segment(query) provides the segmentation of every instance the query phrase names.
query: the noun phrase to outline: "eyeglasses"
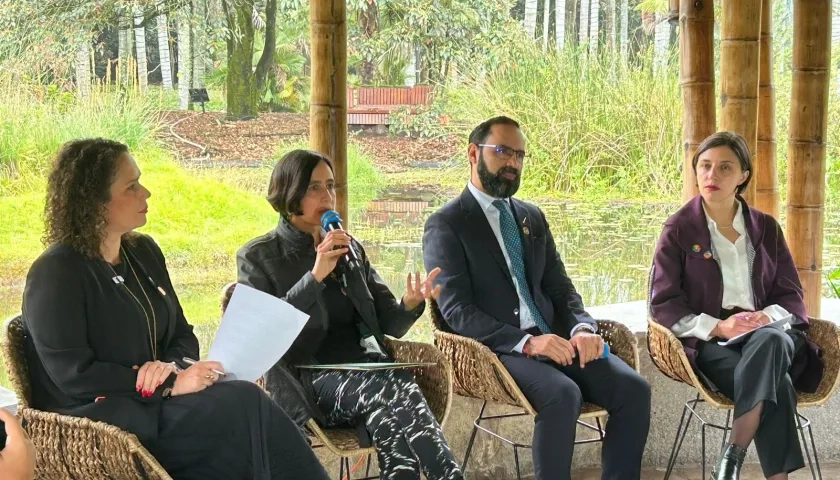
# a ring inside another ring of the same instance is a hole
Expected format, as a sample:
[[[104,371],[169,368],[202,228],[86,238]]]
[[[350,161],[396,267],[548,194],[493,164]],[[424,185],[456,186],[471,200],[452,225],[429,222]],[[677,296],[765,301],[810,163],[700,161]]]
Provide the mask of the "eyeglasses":
[[[477,144],[478,147],[484,147],[493,148],[498,157],[504,161],[508,161],[515,156],[516,160],[520,163],[522,163],[526,156],[526,151],[522,150],[515,150],[509,147],[504,145],[484,144]]]

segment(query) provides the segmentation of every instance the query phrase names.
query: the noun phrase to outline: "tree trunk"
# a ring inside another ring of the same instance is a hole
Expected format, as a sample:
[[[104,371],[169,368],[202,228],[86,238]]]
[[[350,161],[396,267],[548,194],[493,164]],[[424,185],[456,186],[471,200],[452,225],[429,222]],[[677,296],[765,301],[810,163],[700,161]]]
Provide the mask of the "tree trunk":
[[[804,289],[805,305],[809,316],[820,317],[823,258],[826,142],[829,88],[831,18],[831,0],[794,0],[793,68],[788,151],[787,187],[788,197],[786,232],[788,243]]]
[[[177,20],[178,30],[178,78],[179,108],[182,110],[191,110],[192,106],[189,96],[189,92],[192,82],[193,64],[192,60],[191,39],[191,8],[188,6],[183,8],[179,11]]]
[[[362,36],[369,41],[377,35],[379,30],[379,12],[376,0],[371,0],[370,3],[366,2],[362,8],[360,14],[360,20],[362,31]],[[376,60],[372,58],[363,58],[361,66],[361,79],[363,84],[368,85],[373,84],[377,67]]]
[[[611,54],[615,53],[617,49],[617,39],[616,16],[616,0],[608,0],[607,4],[608,6],[608,10],[606,15],[607,29],[607,38],[608,48]]]
[[[543,27],[542,44],[543,52],[546,52],[548,49],[549,33],[550,15],[550,0],[543,0],[544,4],[543,15]]]
[[[142,14],[142,10],[138,8],[135,11],[134,23],[135,27],[134,29],[136,49],[138,82],[141,92],[146,92],[148,84],[148,71],[146,50],[145,31],[143,24],[144,18]]]
[[[275,69],[276,35],[276,22],[277,0],[267,0],[266,5],[266,20],[265,43],[263,50],[255,70],[257,90],[259,94],[263,93],[266,86],[269,82]]]
[[[589,18],[590,10],[590,0],[580,0],[579,21],[579,44],[582,46],[586,44],[589,40],[589,36],[590,22]],[[599,0],[591,0],[595,2]]]
[[[243,120],[252,119],[257,116],[258,100],[258,92],[256,86],[256,79],[253,72],[252,61],[254,46],[254,26],[252,20],[253,0],[223,0],[222,3],[230,35],[227,41],[228,72],[226,85],[227,89],[227,118],[231,120]]]
[[[622,62],[626,65],[628,60],[629,52],[629,7],[628,0],[621,0],[620,9],[620,46]]]
[[[78,92],[81,98],[86,98],[90,95],[91,89],[91,50],[88,42],[82,42],[77,49],[75,68],[75,74]]]
[[[555,37],[556,47],[558,51],[565,46],[566,30],[566,0],[555,0]]]
[[[164,12],[157,16],[157,23],[158,45],[161,71],[163,88],[170,91],[173,87],[172,76],[172,68],[170,56],[169,39],[169,32],[168,17]]]
[[[209,51],[207,30],[209,14],[208,9],[208,0],[199,0],[193,4],[192,12],[194,24],[190,31],[191,36],[190,47],[191,45],[190,54],[192,61],[192,72],[190,85],[194,88],[204,88],[205,84],[205,77]]]
[[[133,42],[132,27],[133,21],[131,15],[127,16],[120,16],[120,27],[118,35],[118,47],[119,69],[117,76],[117,85],[129,84],[133,83],[133,70],[127,68],[131,58],[133,58]]]
[[[693,0],[681,0],[680,37],[680,80],[683,102],[683,201],[687,201],[697,195],[698,191],[692,160],[697,148],[702,141],[716,131],[715,79],[714,62],[714,11],[712,0],[697,1]]]
[[[599,44],[600,10],[600,0],[590,0],[590,4],[591,8],[590,12],[589,49],[591,55],[597,54]]]
[[[763,0],[760,41],[760,61],[757,136],[757,148],[754,164],[754,180],[756,184],[755,206],[760,210],[778,219],[779,207],[779,193],[777,182],[775,115],[775,88],[773,82],[773,31],[772,27],[773,7],[773,0]]]
[[[533,39],[535,38],[537,13],[538,9],[538,0],[525,0],[524,28],[529,38]]]
[[[310,145],[312,149],[326,155],[332,160],[336,184],[336,209],[344,220],[345,228],[350,220],[348,214],[347,153],[347,116],[346,93],[347,60],[346,51],[347,41],[346,0],[313,0],[310,5],[312,57],[311,98],[310,111]]]
[[[668,54],[668,49],[670,41],[671,26],[665,19],[663,16],[657,15],[657,22],[654,28],[654,67],[656,71],[662,68],[667,64]]]

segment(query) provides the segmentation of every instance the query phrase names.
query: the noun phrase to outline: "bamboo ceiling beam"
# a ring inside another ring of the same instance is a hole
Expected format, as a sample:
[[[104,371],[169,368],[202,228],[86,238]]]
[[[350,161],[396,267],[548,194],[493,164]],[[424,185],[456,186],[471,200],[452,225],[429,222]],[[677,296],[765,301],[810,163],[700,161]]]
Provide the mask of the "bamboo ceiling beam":
[[[775,93],[775,88],[773,78],[773,27],[772,22],[773,0],[763,0],[760,41],[757,141],[757,147],[754,164],[754,181],[756,186],[755,201],[755,207],[764,212],[773,216],[778,220],[779,216],[779,194],[777,176]]]
[[[825,164],[828,106],[832,11],[831,0],[794,0],[794,37],[792,67],[792,87],[788,149],[788,176],[787,181],[788,197],[786,235],[804,290],[806,308],[809,316],[816,317],[820,316],[825,186]]]
[[[347,146],[347,106],[346,102],[347,70],[347,43],[346,0],[312,0],[310,4],[311,46],[312,65],[311,70],[310,141],[311,148],[329,157],[333,165],[336,184],[336,209],[344,221],[345,229],[348,223]]]
[[[668,22],[673,25],[676,25],[679,21],[680,10],[680,6],[681,0],[669,0],[669,9],[667,17]]]
[[[713,0],[681,0],[679,8],[680,33],[679,37],[680,59],[680,79],[683,101],[683,200],[687,201],[698,194],[695,173],[692,167],[692,159],[700,143],[716,131],[715,79],[714,74],[714,7]]]
[[[721,130],[735,132],[743,136],[754,159],[757,148],[757,132],[759,59],[762,0],[723,0],[721,34]],[[751,205],[754,201],[756,181],[751,181],[744,197]]]

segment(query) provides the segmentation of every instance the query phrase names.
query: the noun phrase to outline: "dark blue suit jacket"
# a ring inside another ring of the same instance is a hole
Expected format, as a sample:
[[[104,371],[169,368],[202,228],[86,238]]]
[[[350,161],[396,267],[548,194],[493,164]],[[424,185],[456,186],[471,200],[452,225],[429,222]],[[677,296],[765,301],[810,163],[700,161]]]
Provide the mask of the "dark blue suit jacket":
[[[427,220],[423,240],[423,253],[426,272],[438,266],[442,269],[436,281],[442,286],[438,303],[447,327],[458,334],[476,339],[498,353],[510,353],[526,334],[520,327],[519,299],[501,248],[480,205],[469,190],[465,189],[459,197],[447,203]],[[591,316],[585,312],[581,297],[576,291],[559,256],[545,216],[538,207],[512,198],[511,205],[521,234],[528,287],[542,315],[555,334],[568,339],[572,329],[579,323],[596,324]]]

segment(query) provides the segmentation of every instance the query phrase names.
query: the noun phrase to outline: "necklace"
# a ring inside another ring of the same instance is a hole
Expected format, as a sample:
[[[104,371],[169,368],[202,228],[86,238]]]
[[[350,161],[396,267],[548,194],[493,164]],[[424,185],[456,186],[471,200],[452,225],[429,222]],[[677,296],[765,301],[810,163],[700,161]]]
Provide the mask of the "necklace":
[[[123,281],[117,282],[122,284],[143,312],[147,325],[150,345],[153,355],[153,360],[157,360],[157,334],[156,315],[153,307],[144,287],[130,261],[127,255],[123,255],[122,247],[120,250],[120,256],[126,263],[131,271],[142,291],[151,312],[151,320],[149,314],[144,306],[137,297]],[[106,262],[113,273],[115,278],[121,278],[110,263]]]

